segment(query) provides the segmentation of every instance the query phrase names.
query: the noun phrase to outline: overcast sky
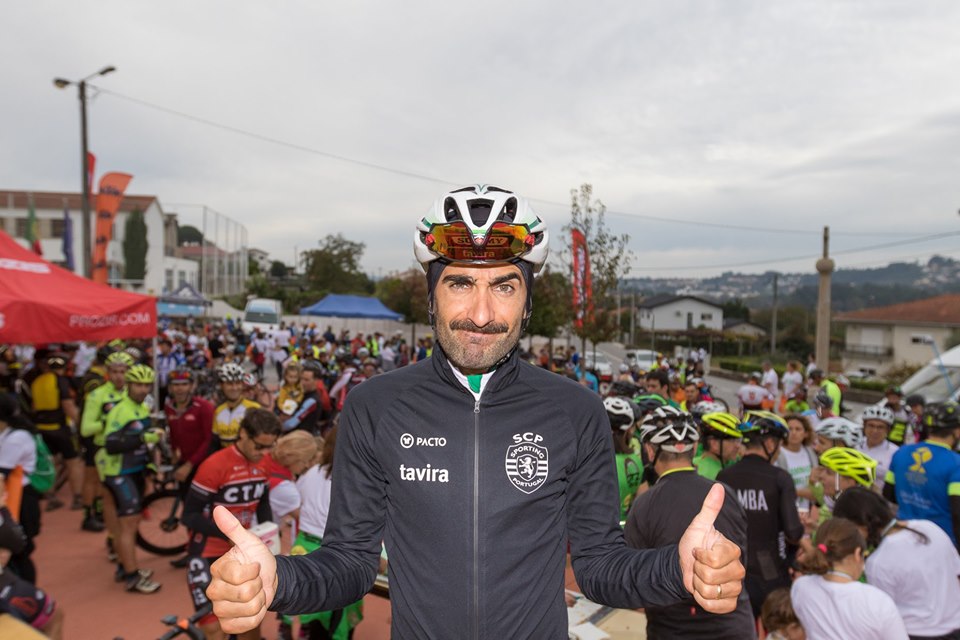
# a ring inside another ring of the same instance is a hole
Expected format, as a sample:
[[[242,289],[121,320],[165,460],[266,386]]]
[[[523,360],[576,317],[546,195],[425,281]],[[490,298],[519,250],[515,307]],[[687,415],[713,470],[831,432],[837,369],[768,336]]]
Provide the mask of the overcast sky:
[[[738,264],[744,272],[812,270],[814,259],[784,260],[819,253],[822,225],[833,230],[832,249],[843,251],[937,233],[939,239],[837,256],[838,267],[882,264],[894,258],[924,259],[935,252],[960,258],[960,218],[960,4],[952,0],[901,2],[871,0],[838,2],[695,1],[563,3],[559,2],[275,2],[217,1],[148,3],[100,1],[6,3],[1,40],[3,90],[0,102],[0,188],[36,190],[79,190],[79,112],[75,89],[56,90],[52,78],[79,79],[111,64],[118,72],[91,82],[105,89],[89,104],[90,148],[98,155],[98,174],[112,169],[134,174],[129,193],[154,195],[185,222],[199,224],[198,202],[246,225],[251,244],[286,262],[330,232],[367,244],[362,265],[374,275],[410,267],[412,226],[442,191],[471,182],[495,183],[531,198],[554,232],[552,247],[561,248],[560,228],[569,221],[569,190],[588,181],[609,209],[608,227],[631,236],[635,276],[712,275]],[[157,110],[143,102],[289,144],[280,145]],[[793,230],[787,233],[749,232],[676,221]],[[330,154],[388,168],[394,173],[322,155]]]

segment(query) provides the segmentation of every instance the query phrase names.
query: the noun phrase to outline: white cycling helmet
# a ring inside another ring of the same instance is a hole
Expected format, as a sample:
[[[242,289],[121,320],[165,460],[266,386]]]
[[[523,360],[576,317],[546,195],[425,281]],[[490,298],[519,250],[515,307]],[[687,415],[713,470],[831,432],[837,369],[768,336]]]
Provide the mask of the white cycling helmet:
[[[426,272],[430,263],[439,260],[454,263],[476,264],[526,261],[532,265],[534,275],[538,274],[547,258],[549,236],[546,225],[530,206],[526,200],[507,190],[488,185],[473,185],[449,192],[438,198],[429,212],[419,220],[414,235],[414,247],[416,258]]]
[[[871,405],[866,408],[861,415],[861,422],[864,423],[868,420],[876,420],[884,422],[888,426],[892,426],[894,422],[894,415],[891,409],[885,406],[879,405]]]
[[[683,453],[691,450],[700,437],[700,433],[692,416],[671,406],[663,406],[654,410],[644,418],[640,428],[640,442],[648,443],[674,453]]]
[[[845,446],[849,448],[858,448],[863,436],[862,426],[847,419],[842,417],[830,417],[820,422],[817,426],[815,430],[817,434],[831,440],[844,442]]]
[[[623,431],[629,430],[636,420],[636,412],[634,409],[635,405],[625,398],[619,397],[606,397],[603,402],[604,406],[612,427],[616,427]]]

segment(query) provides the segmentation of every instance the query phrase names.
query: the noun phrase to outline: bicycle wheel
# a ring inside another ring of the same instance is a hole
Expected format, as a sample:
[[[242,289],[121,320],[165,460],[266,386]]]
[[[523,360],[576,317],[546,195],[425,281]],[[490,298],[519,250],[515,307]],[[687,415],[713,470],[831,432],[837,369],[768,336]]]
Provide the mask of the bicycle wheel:
[[[180,522],[184,503],[176,489],[162,489],[146,496],[143,501],[141,519],[138,526],[136,541],[139,547],[151,553],[166,556],[184,553],[189,537],[188,529]]]

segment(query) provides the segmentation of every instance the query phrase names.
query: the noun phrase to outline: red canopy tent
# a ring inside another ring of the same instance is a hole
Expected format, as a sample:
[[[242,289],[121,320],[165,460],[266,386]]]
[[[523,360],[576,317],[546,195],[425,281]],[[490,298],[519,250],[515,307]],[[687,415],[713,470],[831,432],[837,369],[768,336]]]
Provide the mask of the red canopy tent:
[[[156,336],[157,326],[156,299],[150,296],[135,294],[93,282],[48,262],[20,245],[7,234],[0,231],[0,344],[39,343],[75,341],[100,341],[118,338],[150,338]]]

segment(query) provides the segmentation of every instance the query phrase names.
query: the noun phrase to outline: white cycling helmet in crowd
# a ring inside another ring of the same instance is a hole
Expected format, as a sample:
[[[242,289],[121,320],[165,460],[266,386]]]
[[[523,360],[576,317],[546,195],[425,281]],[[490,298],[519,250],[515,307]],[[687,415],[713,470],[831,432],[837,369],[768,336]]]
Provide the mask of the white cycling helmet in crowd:
[[[846,447],[856,449],[859,445],[863,436],[862,426],[847,419],[842,417],[831,417],[821,421],[816,427],[815,431],[817,435],[822,436],[830,440],[843,442]]]
[[[239,382],[243,380],[245,372],[241,366],[235,363],[226,363],[217,368],[217,375],[220,382]]]
[[[430,211],[418,222],[414,237],[415,256],[426,273],[431,262],[440,261],[447,263],[476,264],[525,262],[530,264],[534,275],[538,274],[547,258],[549,236],[546,225],[525,200],[510,191],[489,185],[473,185],[448,192],[437,199]]]
[[[608,397],[604,399],[603,404],[612,426],[617,428],[622,431],[628,431],[636,420],[637,416],[635,409],[635,405],[627,399],[622,397]]]
[[[700,437],[700,433],[692,416],[671,406],[663,406],[654,410],[644,418],[640,428],[640,441],[645,444],[650,444],[672,453],[683,453],[691,450]]]
[[[891,409],[885,406],[879,405],[871,405],[866,408],[861,415],[861,422],[864,423],[869,420],[875,420],[883,422],[889,427],[893,425],[894,421],[894,415]]]

